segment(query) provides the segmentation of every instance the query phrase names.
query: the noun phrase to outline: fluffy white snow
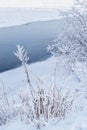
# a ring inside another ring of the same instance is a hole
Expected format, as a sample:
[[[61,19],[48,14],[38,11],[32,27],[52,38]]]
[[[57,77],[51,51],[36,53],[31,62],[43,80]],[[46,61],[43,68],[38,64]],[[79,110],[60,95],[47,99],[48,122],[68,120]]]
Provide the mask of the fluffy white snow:
[[[79,91],[81,94],[85,92],[86,91],[84,87],[82,87],[83,82],[79,80],[79,78],[77,74],[70,72],[70,68],[66,66],[66,60],[60,58],[57,60],[56,58],[52,57],[44,61],[40,62],[29,65],[28,70],[29,68],[29,72],[32,71],[36,74],[43,80],[48,81],[48,82],[53,79],[54,72],[56,61],[58,61],[57,64],[57,81],[58,85],[64,89],[64,93],[66,89],[70,89],[73,92]],[[71,113],[70,112],[68,116],[67,114],[66,120],[63,120],[59,122],[58,123],[57,119],[49,121],[46,127],[43,127],[41,130],[78,130],[87,130],[87,98],[86,100],[82,94],[81,97],[77,100],[75,101],[74,106]],[[19,92],[20,89],[26,87],[26,83],[24,82],[26,79],[22,66],[18,68],[14,69],[0,74],[0,79],[4,81],[7,92],[9,97],[13,96],[14,94]],[[35,127],[26,124],[21,122],[18,120],[12,122],[11,123],[6,125],[7,126],[0,127],[0,130],[35,130]],[[30,76],[33,83],[33,77],[30,73]],[[61,63],[60,61],[61,59]],[[87,83],[86,81],[85,83]],[[1,83],[0,85],[1,87]]]
[[[56,9],[39,9],[23,8],[0,8],[0,27],[3,27],[14,26],[23,24],[37,21],[46,21],[50,20],[57,19],[59,18],[58,14],[58,10]]]

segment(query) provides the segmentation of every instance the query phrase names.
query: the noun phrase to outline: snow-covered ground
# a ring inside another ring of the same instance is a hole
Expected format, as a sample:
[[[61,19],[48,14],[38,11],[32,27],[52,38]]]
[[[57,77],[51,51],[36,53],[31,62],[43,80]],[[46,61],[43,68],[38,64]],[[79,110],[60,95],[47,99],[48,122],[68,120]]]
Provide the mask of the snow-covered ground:
[[[79,93],[82,95],[76,100],[75,101],[72,110],[66,117],[66,119],[59,122],[58,121],[57,119],[51,120],[50,119],[46,126],[41,129],[42,130],[87,130],[87,98],[85,94],[87,90],[87,79],[86,75],[85,75],[87,71],[84,66],[84,73],[83,73],[80,71],[82,67],[81,66],[80,64],[77,64],[77,67],[75,71],[76,73],[70,71],[69,65],[68,67],[66,59],[62,58],[61,57],[57,59],[53,57],[50,58],[44,61],[35,63],[30,65],[29,66],[28,68],[29,72],[32,71],[36,74],[44,81],[49,84],[49,82],[53,80],[55,67],[56,62],[57,60],[57,73],[56,78],[57,76],[57,81],[58,87],[62,88],[64,94],[67,89],[70,89],[71,93]],[[1,8],[3,9],[0,9],[0,25],[1,29],[3,27],[14,26],[27,23],[34,21],[43,21],[56,19],[58,18],[58,14],[57,10],[39,10],[34,9],[34,10],[18,8],[10,9],[12,8],[5,9]],[[20,67],[9,71],[3,72],[5,73],[0,73],[0,89],[2,86],[2,81],[4,82],[6,93],[7,91],[7,95],[9,98],[13,98],[18,92],[19,94],[20,89],[24,89],[26,86],[26,77],[24,73],[23,67]],[[26,124],[18,119],[16,120],[12,120],[12,122],[8,123],[4,126],[0,126],[0,130],[36,130],[36,128],[32,126],[30,125],[32,124]],[[29,73],[31,78],[32,83],[33,81],[33,77],[32,73]]]
[[[44,127],[40,130],[58,130],[56,129],[63,130],[87,130],[87,100],[84,95],[87,90],[87,88],[83,87],[82,87],[84,84],[83,80],[81,77],[81,72],[80,75],[81,80],[79,80],[79,74],[71,72],[69,67],[67,67],[67,65],[66,60],[65,60],[62,58],[57,59],[53,57],[51,57],[45,61],[39,62],[29,65],[28,70],[29,68],[29,72],[32,71],[36,74],[43,80],[48,82],[52,80],[54,75],[54,71],[56,62],[57,60],[57,82],[59,86],[57,87],[62,87],[64,91],[64,93],[66,89],[70,89],[71,93],[76,92],[81,94],[81,98],[80,96],[75,102],[72,111],[67,115],[66,119],[59,122],[58,123],[57,119],[49,121],[46,127]],[[26,87],[26,83],[24,82],[26,79],[24,72],[23,67],[19,67],[19,68],[14,69],[0,74],[0,79],[4,81],[5,87],[7,91],[9,97],[13,97],[15,94],[19,92],[19,90]],[[18,129],[25,130],[35,130],[35,128],[33,126],[29,125],[19,121],[21,120],[17,120],[11,122],[5,126],[0,127],[0,130],[20,130]],[[33,77],[31,73],[30,74],[31,80],[33,83]],[[85,85],[87,82],[85,79],[85,81]],[[60,61],[61,59],[61,63]],[[85,76],[84,78],[86,78]]]
[[[59,18],[58,14],[58,10],[56,9],[39,9],[23,8],[0,8],[0,28],[4,27],[13,26],[19,25],[32,22],[41,21],[46,21],[50,20],[57,19]]]

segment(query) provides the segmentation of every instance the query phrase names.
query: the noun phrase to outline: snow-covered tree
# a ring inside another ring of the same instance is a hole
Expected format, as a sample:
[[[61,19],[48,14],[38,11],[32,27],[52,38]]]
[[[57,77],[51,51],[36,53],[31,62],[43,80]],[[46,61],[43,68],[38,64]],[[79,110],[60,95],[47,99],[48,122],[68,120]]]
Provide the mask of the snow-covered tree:
[[[62,21],[63,19],[65,24],[64,27],[64,29],[60,35],[58,35],[57,39],[50,45],[49,45],[48,49],[50,50],[52,54],[57,56],[59,55],[63,55],[68,58],[68,60],[72,63],[74,63],[78,61],[81,62],[87,62],[87,1],[83,1],[77,0],[73,8],[72,9],[65,12],[61,12],[62,17]]]

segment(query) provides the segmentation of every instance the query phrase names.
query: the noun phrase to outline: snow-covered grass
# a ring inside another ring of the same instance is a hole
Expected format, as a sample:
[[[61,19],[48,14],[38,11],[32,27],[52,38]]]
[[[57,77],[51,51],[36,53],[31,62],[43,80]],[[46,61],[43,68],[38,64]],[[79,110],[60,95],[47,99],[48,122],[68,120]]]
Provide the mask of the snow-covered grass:
[[[28,70],[31,78],[31,82],[35,85],[33,79],[34,81],[34,76],[31,72],[31,71],[33,72],[40,77],[40,79],[49,85],[49,81],[54,81],[54,76],[55,64],[57,68],[56,73],[56,82],[58,86],[58,88],[62,89],[62,96],[64,96],[67,90],[70,90],[71,93],[70,94],[74,93],[78,95],[79,94],[80,94],[79,98],[76,99],[72,108],[72,111],[69,112],[66,117],[65,120],[61,120],[60,122],[56,119],[49,120],[46,126],[41,128],[43,130],[54,130],[58,129],[63,130],[87,130],[87,103],[86,94],[85,94],[87,90],[86,83],[87,85],[86,77],[84,77],[85,81],[84,79],[85,82],[83,82],[83,77],[81,73],[77,73],[71,72],[69,66],[67,67],[67,60],[61,57],[57,59],[53,57],[52,57],[44,61],[40,62],[29,65]],[[15,96],[15,94],[19,93],[20,90],[24,90],[26,86],[26,79],[23,68],[22,67],[11,70],[0,74],[0,79],[4,81],[6,92],[7,90],[7,95],[10,99],[11,98]],[[21,122],[18,118],[15,122],[13,118],[12,122],[8,123],[4,126],[2,126],[1,125],[0,130],[20,130],[18,129],[24,130],[28,130],[28,129],[32,130],[36,129],[35,127],[30,124],[25,124],[25,122]],[[77,67],[75,72],[79,72],[76,70],[81,70],[81,66],[79,63],[79,68]],[[85,70],[86,72],[86,69]]]

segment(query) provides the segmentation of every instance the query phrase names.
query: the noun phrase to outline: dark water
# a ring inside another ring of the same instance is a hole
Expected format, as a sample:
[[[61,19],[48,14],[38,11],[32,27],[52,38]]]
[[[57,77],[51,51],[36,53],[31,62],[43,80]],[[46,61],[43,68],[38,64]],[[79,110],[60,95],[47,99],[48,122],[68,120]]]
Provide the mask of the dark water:
[[[16,67],[20,65],[20,63],[18,59],[14,56],[13,52],[16,51],[16,45],[19,44],[24,46],[24,47],[28,52],[30,59],[29,63],[37,62],[38,61],[43,60],[50,56],[50,55],[47,51],[47,47],[55,38],[58,33],[62,30],[62,26],[61,22],[57,20],[52,20],[54,21],[40,22],[36,22],[23,25],[19,26],[5,28],[1,28],[0,31],[0,72],[3,72],[11,69]]]

